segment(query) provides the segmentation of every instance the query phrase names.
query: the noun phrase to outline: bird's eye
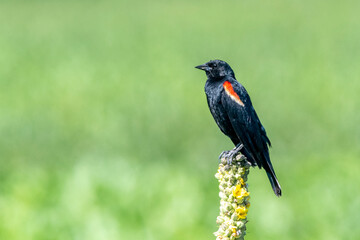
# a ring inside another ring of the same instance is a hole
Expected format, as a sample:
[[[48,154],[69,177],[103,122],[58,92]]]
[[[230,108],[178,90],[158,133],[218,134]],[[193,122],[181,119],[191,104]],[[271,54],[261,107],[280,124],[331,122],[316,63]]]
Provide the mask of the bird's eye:
[[[212,68],[216,68],[217,66],[217,64],[215,63],[211,63],[208,65]]]

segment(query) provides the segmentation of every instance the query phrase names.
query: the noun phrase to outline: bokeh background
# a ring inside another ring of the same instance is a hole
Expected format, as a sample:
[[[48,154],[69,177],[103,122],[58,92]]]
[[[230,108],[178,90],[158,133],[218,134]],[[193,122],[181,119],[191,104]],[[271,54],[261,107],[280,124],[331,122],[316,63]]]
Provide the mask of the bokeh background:
[[[246,239],[360,239],[360,233],[360,111],[360,34],[360,1],[286,1],[282,0],[176,1],[95,1],[0,1],[0,240],[45,239],[144,239],[153,240],[214,239],[212,234],[217,228],[215,221],[219,211],[218,183],[214,177],[220,152],[233,147],[229,139],[221,134],[210,115],[203,91],[206,75],[193,67],[215,58],[226,60],[234,69],[237,79],[245,85],[252,98],[255,107],[272,141],[271,157],[283,190],[283,197],[275,198],[264,171],[251,169],[249,184],[252,198]]]

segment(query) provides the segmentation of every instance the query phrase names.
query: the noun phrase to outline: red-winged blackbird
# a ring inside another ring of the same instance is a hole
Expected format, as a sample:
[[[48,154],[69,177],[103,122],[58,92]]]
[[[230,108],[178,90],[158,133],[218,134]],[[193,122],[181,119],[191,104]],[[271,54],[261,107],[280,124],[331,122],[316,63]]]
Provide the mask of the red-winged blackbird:
[[[195,67],[205,71],[208,78],[205,85],[205,91],[209,108],[212,115],[221,131],[230,138],[236,147],[232,150],[223,152],[221,156],[225,154],[230,164],[233,156],[239,151],[243,153],[252,166],[263,167],[266,171],[274,192],[277,196],[281,196],[281,188],[270,160],[268,146],[272,145],[267,135],[265,129],[262,125],[253,107],[249,96],[246,90],[235,78],[234,72],[226,62],[219,60],[213,60],[201,65]]]

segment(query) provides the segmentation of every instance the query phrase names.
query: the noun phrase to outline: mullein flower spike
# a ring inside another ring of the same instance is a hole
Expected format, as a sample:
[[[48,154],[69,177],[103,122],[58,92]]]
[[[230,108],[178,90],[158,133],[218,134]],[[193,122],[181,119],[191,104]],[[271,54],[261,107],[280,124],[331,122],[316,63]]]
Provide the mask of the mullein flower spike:
[[[214,233],[216,240],[228,240],[243,239],[246,233],[247,213],[250,206],[249,200],[250,198],[246,181],[250,166],[245,157],[240,153],[233,158],[231,165],[227,164],[227,160],[225,157],[221,158],[218,171],[215,175],[219,182],[220,211],[220,215],[218,216],[216,221],[219,226],[219,230]]]

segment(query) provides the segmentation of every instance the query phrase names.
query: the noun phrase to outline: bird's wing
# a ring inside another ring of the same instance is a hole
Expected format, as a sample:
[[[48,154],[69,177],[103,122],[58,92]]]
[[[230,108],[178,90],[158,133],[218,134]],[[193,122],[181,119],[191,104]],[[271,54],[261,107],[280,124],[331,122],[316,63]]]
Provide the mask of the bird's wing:
[[[261,168],[262,166],[266,167],[269,163],[267,143],[266,138],[262,137],[265,130],[262,126],[258,117],[252,105],[250,98],[243,87],[237,81],[225,81],[223,85],[224,90],[222,93],[222,97],[221,101],[223,106],[238,137],[244,145],[246,151],[250,153],[250,162],[254,162]]]
[[[281,187],[278,181],[269,157],[268,144],[270,145],[270,141],[266,135],[265,129],[261,124],[259,119],[253,107],[249,96],[243,86],[234,79],[228,79],[231,81],[225,81],[223,85],[224,90],[220,93],[222,94],[221,99],[222,104],[230,120],[232,126],[238,137],[244,145],[243,153],[247,158],[249,162],[258,164],[259,168],[263,167],[265,169],[274,192],[277,196],[281,196]]]
[[[255,116],[255,118],[256,118],[261,131],[261,135],[263,139],[268,145],[269,146],[271,147],[271,142],[267,135],[265,128],[263,126],[260,121],[254,108],[252,107],[253,112]]]

